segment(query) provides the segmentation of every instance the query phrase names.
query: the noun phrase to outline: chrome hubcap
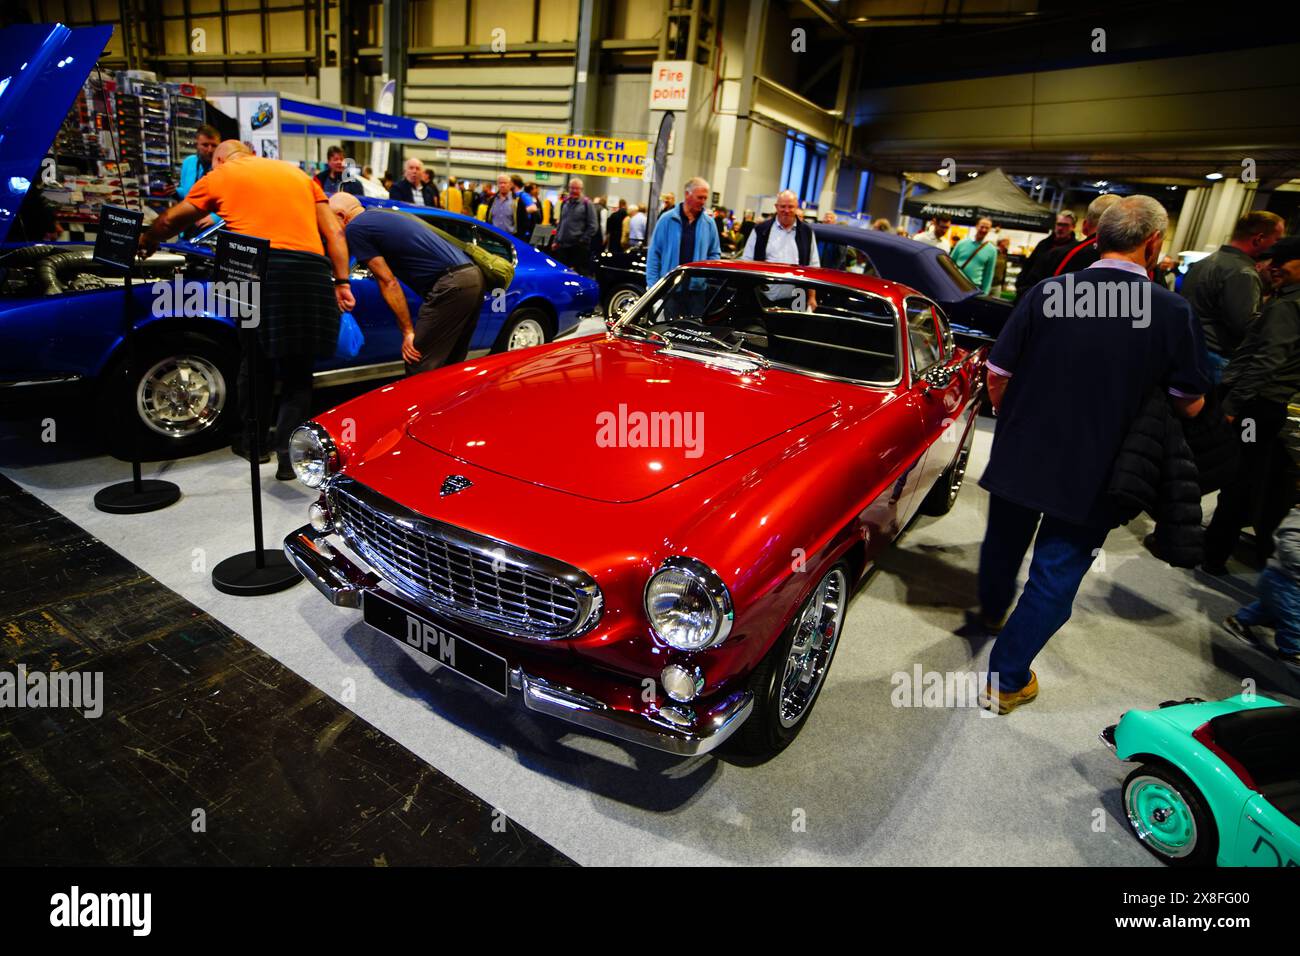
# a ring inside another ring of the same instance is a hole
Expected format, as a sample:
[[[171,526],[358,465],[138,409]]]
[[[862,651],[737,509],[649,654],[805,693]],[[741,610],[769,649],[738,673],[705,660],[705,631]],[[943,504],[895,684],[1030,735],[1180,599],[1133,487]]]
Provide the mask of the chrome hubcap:
[[[846,577],[841,569],[835,568],[823,578],[804,607],[796,624],[794,638],[781,680],[779,718],[783,727],[791,728],[802,718],[815,698],[828,668],[842,626],[847,587]]]
[[[185,355],[165,358],[147,370],[140,380],[136,390],[136,403],[138,416],[150,430],[170,438],[185,438],[207,429],[218,419],[226,404],[227,388],[224,376],[215,364],[199,356]]]
[[[608,309],[610,317],[616,320],[621,319],[640,296],[630,290],[620,290],[611,298]]]
[[[1125,811],[1136,835],[1163,856],[1181,858],[1190,855],[1196,848],[1198,835],[1194,816],[1182,794],[1168,782],[1154,776],[1142,775],[1132,780],[1125,794]]]
[[[514,326],[509,337],[507,345],[507,350],[515,350],[543,344],[546,339],[542,328],[538,322],[532,319],[523,319]]]

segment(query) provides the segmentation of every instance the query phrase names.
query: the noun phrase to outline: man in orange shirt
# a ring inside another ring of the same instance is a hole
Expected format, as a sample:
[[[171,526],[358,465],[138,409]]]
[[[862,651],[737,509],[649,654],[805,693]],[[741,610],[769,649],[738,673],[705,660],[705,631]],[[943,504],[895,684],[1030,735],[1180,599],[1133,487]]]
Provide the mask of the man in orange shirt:
[[[293,429],[310,415],[314,360],[331,357],[336,351],[341,311],[349,311],[356,305],[348,281],[349,257],[343,233],[318,183],[291,163],[258,157],[238,140],[226,140],[213,153],[212,171],[193,186],[185,200],[167,210],[140,236],[141,257],[152,255],[161,243],[207,214],[218,212],[230,232],[270,239],[270,263],[260,293],[258,343],[272,373],[251,384],[245,355],[239,378],[240,407],[245,414],[257,386],[259,410],[268,410],[273,386],[279,385],[280,403],[276,423],[277,479],[293,479],[287,445]],[[248,455],[238,439],[234,446],[237,454]]]

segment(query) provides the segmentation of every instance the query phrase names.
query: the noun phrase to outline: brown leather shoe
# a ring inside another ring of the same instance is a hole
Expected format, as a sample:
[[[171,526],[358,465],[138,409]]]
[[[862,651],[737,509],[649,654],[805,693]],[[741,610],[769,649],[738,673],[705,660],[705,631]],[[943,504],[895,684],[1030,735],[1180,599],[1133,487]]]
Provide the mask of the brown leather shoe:
[[[991,688],[987,685],[980,697],[980,704],[984,709],[994,711],[1000,715],[1008,714],[1021,705],[1031,702],[1037,697],[1039,688],[1036,673],[1031,670],[1031,679],[1024,687],[1016,691],[1003,691],[999,690],[995,701],[992,696]]]

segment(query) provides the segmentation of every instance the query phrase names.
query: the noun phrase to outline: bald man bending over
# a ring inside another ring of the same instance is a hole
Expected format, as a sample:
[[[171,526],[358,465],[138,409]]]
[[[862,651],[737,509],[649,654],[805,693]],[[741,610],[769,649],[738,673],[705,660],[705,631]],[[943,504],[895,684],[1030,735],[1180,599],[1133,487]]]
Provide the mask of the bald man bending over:
[[[385,301],[393,312],[403,336],[402,353],[409,375],[465,360],[486,289],[483,274],[470,258],[412,215],[385,209],[368,209],[352,196],[337,193],[328,203],[343,227],[351,254],[372,271]],[[411,319],[403,284],[423,300],[414,325]]]
[[[162,242],[208,214],[219,213],[229,231],[270,240],[269,270],[261,289],[257,344],[269,362],[270,374],[250,382],[248,355],[240,366],[239,387],[240,408],[247,416],[255,385],[258,389],[259,419],[269,409],[272,387],[279,385],[280,404],[276,422],[277,478],[290,481],[294,476],[288,457],[288,442],[293,429],[310,415],[313,365],[317,359],[329,358],[336,352],[341,311],[350,311],[355,304],[348,282],[348,252],[338,221],[329,211],[320,185],[294,164],[258,157],[241,141],[227,139],[213,153],[212,171],[194,184],[184,200],[160,215],[140,239],[140,255],[150,257]],[[249,451],[236,439],[233,450],[246,457]]]

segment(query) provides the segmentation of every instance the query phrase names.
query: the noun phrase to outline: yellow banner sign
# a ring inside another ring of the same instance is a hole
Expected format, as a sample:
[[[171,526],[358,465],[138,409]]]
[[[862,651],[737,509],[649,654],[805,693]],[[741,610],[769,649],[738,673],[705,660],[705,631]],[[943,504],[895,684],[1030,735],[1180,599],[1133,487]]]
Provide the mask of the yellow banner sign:
[[[506,132],[506,165],[508,169],[553,171],[583,175],[640,178],[647,163],[648,142],[644,141],[586,136]]]

